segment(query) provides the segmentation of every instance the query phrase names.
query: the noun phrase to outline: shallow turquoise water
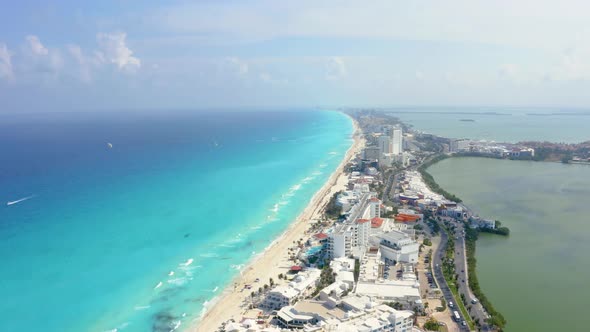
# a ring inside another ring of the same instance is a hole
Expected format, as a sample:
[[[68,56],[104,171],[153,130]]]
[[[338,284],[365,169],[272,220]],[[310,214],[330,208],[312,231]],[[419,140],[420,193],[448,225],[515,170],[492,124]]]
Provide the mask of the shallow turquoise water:
[[[0,146],[0,201],[7,202],[34,195],[29,199],[10,206],[0,205],[0,253],[3,259],[0,269],[3,280],[0,284],[0,331],[169,331],[176,327],[181,330],[197,319],[209,300],[218,294],[253,256],[259,253],[294,220],[340,162],[351,141],[352,126],[348,118],[337,112],[270,112],[216,113],[210,113],[40,115],[5,117],[0,122],[0,140],[11,143]],[[114,144],[111,150],[105,142]]]

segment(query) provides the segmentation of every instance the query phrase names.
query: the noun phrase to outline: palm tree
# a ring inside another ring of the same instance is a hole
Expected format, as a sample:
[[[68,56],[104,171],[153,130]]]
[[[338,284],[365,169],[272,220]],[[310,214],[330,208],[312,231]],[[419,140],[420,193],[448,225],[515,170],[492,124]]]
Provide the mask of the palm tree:
[[[270,286],[273,286],[274,284],[274,280],[271,278],[269,278],[269,282]]]
[[[265,283],[264,288],[265,291],[268,290],[269,286],[266,284]]]

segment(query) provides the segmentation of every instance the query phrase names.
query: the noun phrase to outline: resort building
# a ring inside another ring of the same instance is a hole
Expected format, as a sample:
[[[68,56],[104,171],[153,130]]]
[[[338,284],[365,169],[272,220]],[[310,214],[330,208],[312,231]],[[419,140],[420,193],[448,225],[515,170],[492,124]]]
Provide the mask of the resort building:
[[[363,215],[363,218],[368,219],[372,219],[376,217],[381,217],[381,208],[382,202],[377,198],[374,197],[370,199],[369,198],[368,207]]]
[[[409,263],[416,263],[418,260],[419,249],[420,245],[406,233],[394,230],[386,233],[382,233],[376,236],[372,237],[371,241],[374,245],[378,242],[380,251],[383,258],[391,261]]]
[[[469,151],[471,142],[469,140],[465,139],[454,139],[456,140],[451,140],[450,147],[450,152],[455,153],[453,152],[458,152]]]
[[[444,216],[452,218],[459,219],[464,217],[465,213],[462,207],[455,206],[453,207],[443,205],[443,207],[437,211],[439,215]]]
[[[381,152],[381,148],[378,146],[369,146],[371,147],[366,147],[363,151],[363,159],[364,159],[372,161],[379,160],[380,158]]]
[[[373,331],[404,332],[412,331],[414,313],[410,311],[402,311],[396,310],[386,305],[381,305],[373,301],[369,297],[351,296],[344,297],[338,307],[331,307],[322,301],[302,301],[293,306],[285,307],[278,312],[277,317],[278,325],[285,328],[298,329],[305,331],[329,331],[366,332]]]
[[[392,136],[391,134],[392,141],[392,145],[391,152],[395,155],[400,155],[403,151],[403,140],[402,129],[400,128],[396,128],[392,130]]]
[[[280,285],[282,286],[277,286],[267,293],[263,303],[259,306],[263,309],[270,310],[278,310],[286,306],[294,304],[298,300],[299,292],[293,288],[286,286]]]
[[[393,153],[392,146],[391,137],[386,135],[381,135],[383,136],[379,136],[378,141],[379,146],[381,155],[386,154],[391,154]]]
[[[275,287],[268,292],[263,302],[260,306],[261,309],[270,310],[277,310],[285,306],[292,305],[299,299],[307,296],[314,290],[321,273],[320,269],[310,269],[300,273],[291,280],[288,285],[280,285]]]
[[[496,221],[492,219],[485,219],[475,216],[469,218],[469,222],[471,227],[474,228],[482,228],[495,229],[496,227]]]

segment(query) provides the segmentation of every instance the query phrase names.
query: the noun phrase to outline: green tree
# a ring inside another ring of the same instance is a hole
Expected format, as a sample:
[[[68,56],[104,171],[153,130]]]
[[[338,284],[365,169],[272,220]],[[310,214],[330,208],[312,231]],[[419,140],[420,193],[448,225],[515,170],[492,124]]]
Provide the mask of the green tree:
[[[426,321],[423,328],[429,331],[439,331],[440,329],[440,325],[439,325],[437,320],[433,318],[430,318],[430,319]]]

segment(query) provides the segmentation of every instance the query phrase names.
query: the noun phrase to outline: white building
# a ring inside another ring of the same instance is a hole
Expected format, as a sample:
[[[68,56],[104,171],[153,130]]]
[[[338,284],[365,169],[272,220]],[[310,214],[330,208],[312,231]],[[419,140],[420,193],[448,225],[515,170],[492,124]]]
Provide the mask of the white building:
[[[315,325],[320,321],[321,317],[319,314],[314,312],[310,310],[305,311],[297,308],[293,306],[286,306],[281,309],[277,314],[278,325],[285,328],[292,329],[298,329],[303,327],[307,325]]]
[[[263,309],[270,310],[278,310],[286,306],[294,304],[297,300],[299,293],[296,289],[288,286],[281,285],[273,288],[266,296],[261,306]]]
[[[392,130],[392,136],[391,134],[392,140],[392,144],[391,151],[394,155],[398,155],[402,153],[403,151],[403,140],[402,129],[400,128],[396,128]]]
[[[471,142],[469,140],[465,139],[456,139],[451,141],[450,148],[450,152],[456,152],[469,151],[470,149]]]
[[[381,135],[383,136],[379,136],[378,141],[379,146],[381,155],[384,154],[389,154],[393,153],[391,138],[392,137],[385,135]]]
[[[378,241],[381,256],[386,259],[397,262],[412,263],[416,263],[418,260],[419,249],[420,245],[406,233],[394,230],[390,232],[380,234],[372,238],[371,241],[374,245]]]
[[[277,315],[277,319],[281,327],[296,328],[305,331],[318,331],[371,332],[376,331],[399,332],[412,332],[414,312],[408,311],[398,311],[386,305],[379,305],[367,297],[347,296],[341,301],[341,306],[331,307],[322,301],[301,301],[297,305],[283,308]]]
[[[382,202],[377,198],[374,197],[369,200],[368,207],[363,215],[363,218],[368,219],[372,219],[376,217],[381,217],[381,208]]]
[[[414,312],[410,311],[398,311],[386,305],[373,302],[369,297],[363,296],[349,296],[343,300],[341,305],[345,312],[344,317],[337,315],[325,322],[324,331],[366,332],[381,331],[396,332],[412,332]]]
[[[261,309],[272,310],[277,310],[285,306],[294,304],[298,299],[306,296],[314,290],[321,273],[320,269],[310,269],[300,273],[291,280],[288,285],[280,285],[275,287],[269,291],[261,305]]]

